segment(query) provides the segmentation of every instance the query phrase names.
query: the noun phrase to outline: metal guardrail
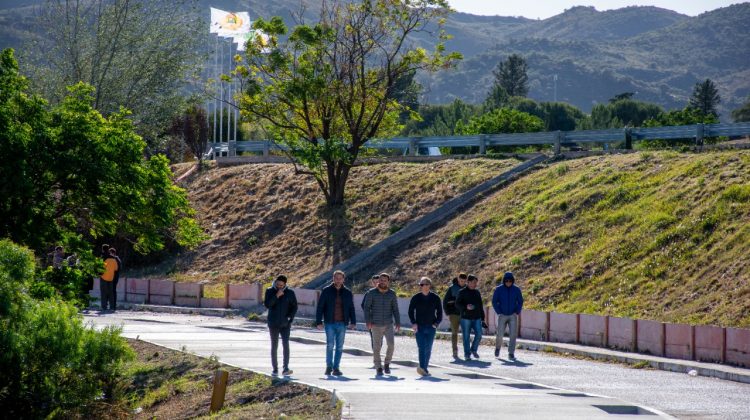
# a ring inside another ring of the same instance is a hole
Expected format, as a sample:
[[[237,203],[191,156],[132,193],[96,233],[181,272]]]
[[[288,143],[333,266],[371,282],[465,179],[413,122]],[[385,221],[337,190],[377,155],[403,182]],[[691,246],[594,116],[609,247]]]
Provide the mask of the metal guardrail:
[[[489,146],[500,146],[554,145],[555,153],[559,153],[562,146],[584,143],[607,143],[624,142],[629,135],[633,141],[692,139],[699,145],[708,137],[750,135],[750,122],[742,123],[710,124],[700,124],[680,126],[648,127],[601,130],[539,132],[531,133],[497,134],[488,134],[461,136],[400,137],[385,139],[373,139],[364,144],[363,148],[376,149],[397,149],[408,150],[409,155],[417,155],[420,148],[435,147],[479,147],[479,153],[484,154]],[[248,152],[261,153],[266,157],[271,150],[289,150],[286,146],[265,140],[254,140],[252,141],[233,141],[210,144],[210,152],[213,156],[226,154],[232,156],[239,152]]]

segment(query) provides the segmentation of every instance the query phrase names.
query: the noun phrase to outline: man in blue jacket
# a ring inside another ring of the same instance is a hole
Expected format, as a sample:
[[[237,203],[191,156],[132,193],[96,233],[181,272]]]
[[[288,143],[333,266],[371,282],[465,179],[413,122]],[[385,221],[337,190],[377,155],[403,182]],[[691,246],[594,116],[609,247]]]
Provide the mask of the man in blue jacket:
[[[339,368],[347,326],[351,329],[356,328],[356,318],[352,292],[344,286],[345,274],[338,270],[334,272],[332,284],[324,288],[321,293],[316,312],[316,326],[320,331],[325,323],[326,341],[326,367],[325,374],[339,376],[343,375]]]
[[[279,336],[281,336],[283,351],[283,375],[288,376],[293,373],[289,368],[289,362],[290,356],[289,345],[290,329],[298,308],[295,292],[287,287],[287,278],[283,275],[279,275],[276,279],[273,285],[266,290],[264,300],[264,306],[268,309],[267,322],[271,338],[271,344],[272,374],[277,376],[278,372],[277,356]]]
[[[499,357],[505,331],[507,325],[509,329],[509,360],[515,360],[514,352],[518,330],[518,316],[520,315],[523,305],[523,297],[520,288],[514,284],[515,280],[514,276],[512,272],[505,272],[502,281],[503,284],[497,286],[494,291],[492,300],[492,304],[497,316],[496,346],[495,351],[495,357]]]

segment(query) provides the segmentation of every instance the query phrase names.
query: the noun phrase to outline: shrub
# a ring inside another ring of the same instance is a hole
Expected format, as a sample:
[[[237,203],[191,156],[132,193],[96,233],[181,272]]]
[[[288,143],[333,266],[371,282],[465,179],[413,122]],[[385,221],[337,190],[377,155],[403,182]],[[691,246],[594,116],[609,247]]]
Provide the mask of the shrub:
[[[3,378],[0,382],[0,405],[4,408],[3,415],[12,418],[37,418],[58,416],[73,411],[85,414],[86,408],[93,405],[97,398],[111,399],[114,386],[119,381],[122,362],[132,357],[132,352],[120,335],[118,328],[107,328],[100,332],[85,327],[75,306],[61,300],[57,296],[41,300],[34,299],[29,294],[34,274],[33,256],[30,251],[4,239],[0,244],[0,370]]]

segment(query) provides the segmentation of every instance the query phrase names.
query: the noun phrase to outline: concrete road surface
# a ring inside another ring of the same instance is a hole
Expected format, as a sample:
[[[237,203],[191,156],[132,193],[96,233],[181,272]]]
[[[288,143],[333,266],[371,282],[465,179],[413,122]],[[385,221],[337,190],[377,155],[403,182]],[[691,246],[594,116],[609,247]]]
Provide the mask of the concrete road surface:
[[[750,418],[750,385],[651,370],[637,370],[618,365],[566,358],[542,353],[517,351],[518,362],[494,359],[491,348],[480,347],[481,360],[458,364],[451,359],[450,342],[436,340],[431,365],[432,378],[422,378],[416,372],[416,346],[413,338],[397,337],[392,373],[378,379],[372,366],[372,357],[355,349],[369,350],[369,334],[347,331],[345,353],[341,365],[344,377],[325,376],[325,334],[319,330],[294,327],[292,332],[291,359],[292,379],[331,390],[346,401],[343,414],[347,418],[408,418],[412,419],[467,418],[574,418],[578,419],[658,417],[711,418]],[[184,349],[201,356],[215,355],[223,363],[270,374],[269,339],[265,326],[242,319],[123,311],[101,315],[94,310],[84,318],[98,328],[108,325],[122,325],[124,336],[144,340],[174,349]]]

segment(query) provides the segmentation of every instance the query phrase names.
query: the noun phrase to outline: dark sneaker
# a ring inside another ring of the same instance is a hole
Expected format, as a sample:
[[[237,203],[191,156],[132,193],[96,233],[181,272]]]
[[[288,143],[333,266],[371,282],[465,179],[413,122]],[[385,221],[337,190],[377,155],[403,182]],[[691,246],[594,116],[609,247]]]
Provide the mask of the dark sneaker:
[[[332,374],[335,376],[342,376],[343,374],[338,368],[334,368]]]
[[[476,352],[472,352],[472,354],[475,359],[479,359],[480,357],[479,358],[478,352],[474,351]]]
[[[389,364],[385,364],[383,370],[385,374],[391,374],[391,373],[390,369]]]
[[[417,373],[421,376],[425,376],[427,375],[426,370],[421,367],[417,367]]]
[[[470,361],[471,359],[471,354],[466,354],[464,358],[466,361]]]
[[[458,353],[456,352],[453,353],[453,358],[454,360],[458,360],[459,358]]]
[[[500,353],[500,349],[499,348],[495,348],[495,352],[494,353],[495,357],[499,357]]]
[[[285,376],[289,376],[293,374],[293,371],[291,369],[285,368],[282,373],[284,377]]]
[[[332,368],[331,367],[327,367],[325,371],[325,375],[331,375],[332,371]]]
[[[272,374],[273,376],[277,376],[278,375],[278,371],[279,370],[276,369],[272,370]]]
[[[376,376],[382,376],[383,374],[383,370],[382,368],[378,368],[376,372]]]
[[[426,369],[424,369],[425,373],[424,377],[425,376],[431,376],[430,372]]]
[[[516,359],[514,355],[515,354],[510,354],[509,357],[509,359],[515,361]]]

